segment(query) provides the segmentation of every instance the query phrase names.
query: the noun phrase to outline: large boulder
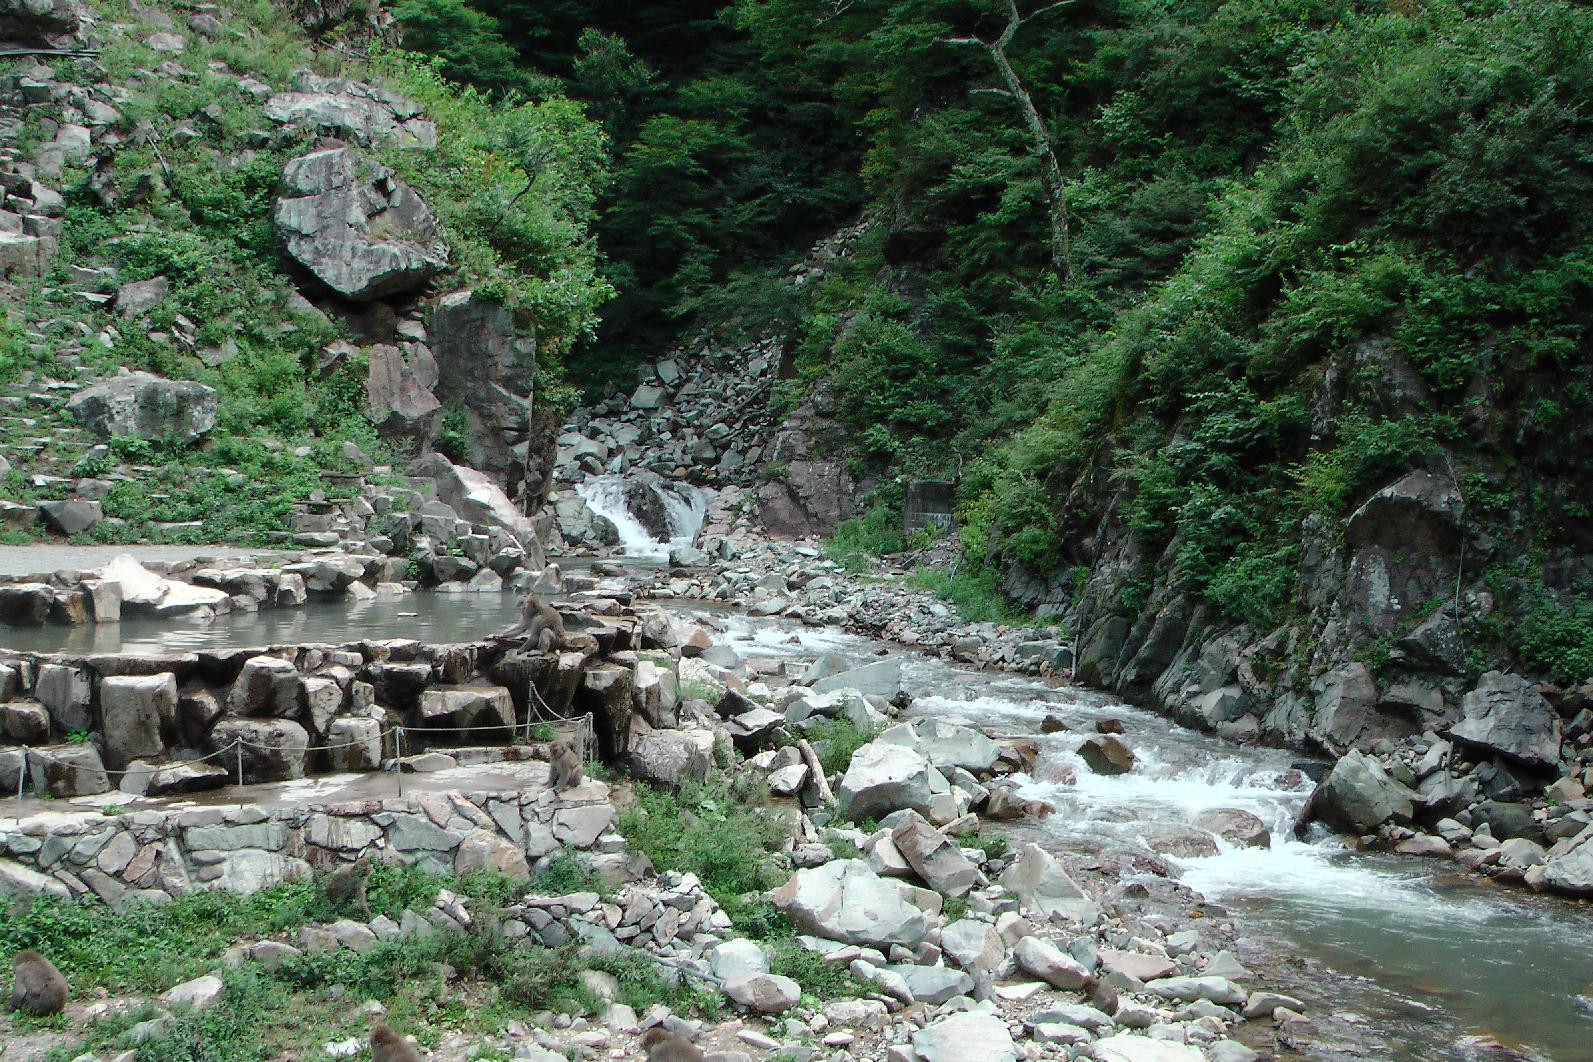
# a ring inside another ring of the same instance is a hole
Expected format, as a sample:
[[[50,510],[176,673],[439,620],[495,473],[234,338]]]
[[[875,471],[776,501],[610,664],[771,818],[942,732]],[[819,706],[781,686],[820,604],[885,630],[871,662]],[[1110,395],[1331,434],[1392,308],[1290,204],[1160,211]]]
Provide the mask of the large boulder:
[[[907,901],[893,883],[877,875],[862,859],[834,860],[819,867],[795,872],[785,885],[770,894],[770,899],[800,931],[851,944],[885,946],[896,944],[912,947],[922,940],[929,927],[925,912]]]
[[[0,40],[16,42],[44,42],[77,31],[81,12],[73,0],[0,0]]]
[[[1092,1057],[1099,1062],[1205,1062],[1206,1057],[1198,1048],[1167,1040],[1160,1040],[1136,1033],[1126,1031],[1098,1041],[1091,1048]]]
[[[274,218],[289,255],[334,292],[357,302],[414,290],[448,265],[448,247],[441,237],[435,216],[416,191],[397,179],[390,169],[343,146],[311,153],[290,161],[284,171],[285,195],[277,200]]]
[[[1562,736],[1561,723],[1555,711],[1527,680],[1518,675],[1492,671],[1483,675],[1476,688],[1466,695],[1463,702],[1463,719],[1449,730],[1449,736],[1464,744],[1489,750],[1534,769],[1551,770],[1559,763]]]
[[[323,132],[367,146],[394,144],[403,146],[432,147],[436,142],[436,126],[422,118],[417,104],[378,85],[338,78],[331,78],[304,71],[299,74],[295,91],[280,93],[269,98],[263,107],[267,117],[292,128],[314,133]]]
[[[1062,918],[1085,922],[1091,921],[1099,910],[1095,904],[1052,855],[1034,843],[1028,843],[1000,877],[1001,884],[1018,897],[1023,907],[1048,919]]]
[[[856,485],[845,463],[831,460],[794,460],[787,463],[784,477],[767,481],[758,491],[758,519],[772,537],[787,539],[827,534],[854,512],[853,498],[857,492]]]
[[[712,732],[704,730],[687,731],[671,730],[657,730],[633,736],[629,753],[629,764],[632,777],[673,788],[687,781],[705,782],[712,760],[714,737]]]
[[[432,391],[437,382],[437,365],[423,346],[418,346],[407,356],[396,347],[379,343],[368,350],[366,414],[385,437],[409,439],[422,444],[432,442],[439,433],[442,404]]]
[[[1417,732],[1419,728],[1411,716],[1390,714],[1379,710],[1379,693],[1375,678],[1367,664],[1355,662],[1322,674],[1311,684],[1315,709],[1311,732],[1323,745],[1337,752],[1353,748],[1365,748],[1378,738],[1396,738]]]
[[[215,426],[217,413],[217,392],[212,388],[193,381],[172,380],[142,372],[125,372],[78,391],[68,403],[68,408],[87,429],[102,438],[125,437],[191,443],[208,433]]]
[[[433,302],[427,325],[429,344],[436,357],[438,374],[437,395],[446,404],[463,406],[469,419],[468,463],[505,479],[513,493],[516,486],[511,477],[521,474],[528,459],[526,448],[531,422],[531,402],[537,367],[537,344],[528,322],[500,303],[469,289],[442,295]]]
[[[1336,828],[1358,833],[1370,832],[1388,820],[1404,823],[1411,822],[1416,794],[1392,777],[1378,760],[1353,749],[1337,762],[1311,798],[1311,807],[1316,817]]]
[[[210,747],[215,751],[228,750],[228,755],[221,761],[231,769],[235,769],[237,754],[241,750],[244,783],[294,780],[305,776],[308,756],[309,734],[301,724],[287,720],[275,719],[246,719],[224,718],[213,727],[209,736]]]
[[[175,580],[169,580],[146,569],[132,555],[122,554],[93,572],[103,589],[113,585],[119,588],[122,607],[131,612],[147,612],[162,616],[173,616],[219,606],[230,598],[227,591],[212,587],[199,586]]]
[[[1549,888],[1574,895],[1593,896],[1593,826],[1589,826],[1576,835],[1558,843],[1548,852],[1541,881]]]
[[[498,528],[510,534],[532,560],[530,567],[541,566],[541,552],[534,525],[509,498],[502,488],[482,472],[470,467],[454,464],[441,454],[431,453],[413,461],[408,472],[412,476],[430,479],[436,484],[439,499],[472,524]]]
[[[105,760],[110,768],[120,771],[135,759],[160,756],[165,750],[161,728],[175,728],[177,706],[177,683],[172,673],[146,676],[130,675],[104,677],[99,684],[99,701]]]
[[[879,818],[906,807],[927,814],[934,791],[945,788],[944,780],[922,755],[904,746],[874,741],[857,749],[839,786],[838,801],[840,813],[855,822]]]
[[[859,667],[823,675],[811,683],[814,693],[824,693],[846,689],[852,689],[864,694],[872,694],[890,699],[903,691],[900,660],[888,658]]]
[[[891,726],[875,740],[880,743],[901,745],[917,752],[937,768],[959,767],[975,774],[990,770],[999,757],[1000,747],[983,733],[971,727],[931,718]]]
[[[973,1012],[960,1012],[939,1020],[912,1034],[912,1048],[921,1062],[1015,1062],[1019,1056],[1005,1021],[999,1015]]]
[[[631,734],[631,719],[633,711],[633,671],[620,664],[605,663],[592,666],[583,673],[575,697],[577,712],[590,712],[593,717],[593,727],[601,755],[607,762],[616,762],[628,753]]]
[[[28,759],[31,786],[36,793],[47,793],[54,798],[66,798],[104,793],[111,788],[99,751],[91,744],[62,744],[33,750]]]
[[[947,896],[962,897],[983,880],[977,868],[948,837],[915,812],[908,812],[892,832],[892,840],[896,848],[922,880],[935,890]]]

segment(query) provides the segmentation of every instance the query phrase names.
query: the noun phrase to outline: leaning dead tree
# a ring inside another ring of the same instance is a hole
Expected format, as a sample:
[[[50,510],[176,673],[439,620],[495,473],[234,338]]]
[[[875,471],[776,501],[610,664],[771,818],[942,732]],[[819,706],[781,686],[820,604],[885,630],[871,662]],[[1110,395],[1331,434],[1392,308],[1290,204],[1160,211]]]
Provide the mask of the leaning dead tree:
[[[1030,135],[1033,152],[1040,162],[1050,218],[1051,236],[1051,256],[1056,273],[1064,285],[1072,282],[1072,271],[1067,190],[1055,152],[1051,132],[1009,59],[1006,51],[1020,28],[1041,15],[1068,4],[1072,0],[1059,0],[1041,7],[1027,15],[1020,15],[1016,0],[1004,0],[1009,19],[999,35],[991,39],[975,36],[944,38],[945,43],[980,47],[991,57],[1004,87],[977,91],[992,92],[1010,98],[1018,108]]]

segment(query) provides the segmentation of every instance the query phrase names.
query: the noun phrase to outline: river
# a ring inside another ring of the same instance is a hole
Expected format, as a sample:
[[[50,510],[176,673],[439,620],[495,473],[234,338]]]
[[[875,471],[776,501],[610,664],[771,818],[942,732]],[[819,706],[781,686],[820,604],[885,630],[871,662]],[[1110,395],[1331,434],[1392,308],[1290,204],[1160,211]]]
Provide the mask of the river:
[[[1191,820],[1205,810],[1228,808],[1253,812],[1271,827],[1270,847],[1224,850],[1202,857],[1161,856],[1179,880],[1238,917],[1244,932],[1239,958],[1279,989],[1304,998],[1316,1023],[1298,1057],[1326,1059],[1385,1058],[1422,1062],[1491,1057],[1472,1037],[1495,1037],[1541,1059],[1565,1062],[1593,1061],[1593,907],[1478,883],[1446,862],[1354,852],[1327,838],[1297,841],[1290,828],[1311,790],[1287,751],[1231,745],[1099,693],[1014,676],[974,671],[838,630],[746,617],[714,607],[712,617],[741,656],[801,662],[830,650],[865,660],[886,651],[901,658],[914,716],[956,717],[1009,734],[1035,736],[1043,754],[1023,792],[1054,805],[1057,812],[1019,832],[1058,851],[1112,857],[1151,850],[1167,836],[1187,835]],[[420,595],[221,616],[210,624],[137,620],[101,627],[6,630],[0,638],[9,648],[103,652],[193,650],[240,645],[392,638],[456,641],[478,638],[510,620],[516,610],[511,595]],[[1089,772],[1075,753],[1098,719],[1120,720],[1138,762],[1128,774],[1107,777]],[[1069,726],[1067,732],[1040,734],[1040,723],[1049,713]],[[679,601],[670,607],[698,616],[711,610]],[[1070,766],[1076,782],[1041,781]]]

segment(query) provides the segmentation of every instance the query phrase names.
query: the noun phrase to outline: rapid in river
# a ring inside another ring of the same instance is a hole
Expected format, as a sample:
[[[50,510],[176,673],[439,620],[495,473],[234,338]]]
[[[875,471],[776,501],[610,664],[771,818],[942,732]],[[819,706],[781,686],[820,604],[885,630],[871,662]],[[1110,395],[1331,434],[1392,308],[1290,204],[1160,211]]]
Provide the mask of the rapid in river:
[[[1311,791],[1311,782],[1288,751],[1233,745],[1096,692],[1003,674],[969,670],[861,636],[679,601],[670,608],[726,627],[725,637],[742,657],[804,662],[827,650],[863,660],[887,653],[900,657],[913,716],[955,717],[1008,734],[1033,735],[1043,752],[1023,792],[1056,807],[1045,820],[1013,827],[1024,839],[1109,862],[1138,854],[1239,919],[1244,936],[1238,958],[1277,988],[1305,999],[1333,1047],[1307,1046],[1301,1057],[1440,1060],[1490,1057],[1479,1044],[1491,1037],[1545,1060],[1593,1061],[1593,907],[1482,884],[1442,861],[1355,852],[1329,837],[1297,840],[1292,827]],[[72,628],[6,629],[2,639],[11,648],[45,651],[190,651],[230,646],[400,638],[442,642],[482,638],[516,614],[511,594],[418,594],[222,616],[207,624],[149,620]],[[1269,845],[1181,856],[1197,815],[1220,808],[1250,812],[1270,828]],[[1121,722],[1137,763],[1125,775],[1096,775],[1076,755],[1079,744],[1107,717]],[[1045,716],[1056,715],[1069,730],[1041,734]]]

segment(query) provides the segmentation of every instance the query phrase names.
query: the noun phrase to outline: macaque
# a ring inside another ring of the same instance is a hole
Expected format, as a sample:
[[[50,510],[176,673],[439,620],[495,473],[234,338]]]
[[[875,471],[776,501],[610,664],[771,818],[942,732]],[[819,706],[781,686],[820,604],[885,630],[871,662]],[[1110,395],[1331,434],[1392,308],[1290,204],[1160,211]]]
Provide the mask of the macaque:
[[[700,1062],[706,1057],[702,1051],[684,1038],[665,1029],[661,1026],[654,1026],[643,1034],[640,1043],[648,1062]]]
[[[422,1062],[421,1056],[413,1047],[387,1025],[378,1025],[372,1030],[370,1038],[372,1062]]]
[[[21,1010],[33,1016],[51,1015],[64,1010],[69,994],[67,982],[52,963],[36,952],[25,949],[14,956],[14,980],[11,998],[11,1010]]]
[[[556,741],[550,747],[550,785],[557,793],[581,784],[584,774],[582,761],[570,744],[564,741]]]
[[[563,619],[558,612],[548,605],[535,592],[529,592],[522,600],[520,619],[514,624],[495,635],[495,639],[509,639],[524,636],[520,651],[526,653],[534,651],[541,653],[565,647],[568,641]]]
[[[350,904],[355,911],[368,915],[367,885],[372,863],[368,857],[362,857],[350,864],[341,866],[332,872],[326,884],[326,897],[334,907],[342,907],[345,903]]]

